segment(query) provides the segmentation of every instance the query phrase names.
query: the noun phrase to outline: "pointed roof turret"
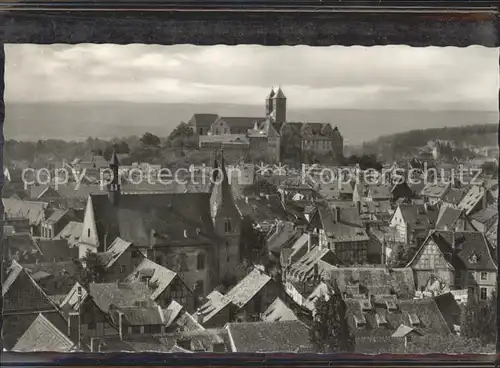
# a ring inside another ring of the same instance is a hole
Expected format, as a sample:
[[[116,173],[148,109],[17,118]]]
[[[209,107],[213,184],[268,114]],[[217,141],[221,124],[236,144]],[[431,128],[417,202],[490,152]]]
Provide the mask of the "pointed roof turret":
[[[283,92],[280,86],[277,86],[279,87],[275,90],[274,97],[276,99],[286,99],[286,97]]]
[[[224,160],[223,151],[222,148],[219,152],[217,162],[219,167],[214,168],[214,172],[212,186],[212,191],[210,200],[212,217],[215,218],[220,212],[232,211],[235,207],[234,200],[229,182]]]
[[[268,95],[267,98],[270,99],[274,98],[275,94],[275,88],[273,87],[271,91]]]
[[[120,165],[119,160],[117,156],[116,151],[113,151],[113,153],[109,163],[110,166],[118,167]]]

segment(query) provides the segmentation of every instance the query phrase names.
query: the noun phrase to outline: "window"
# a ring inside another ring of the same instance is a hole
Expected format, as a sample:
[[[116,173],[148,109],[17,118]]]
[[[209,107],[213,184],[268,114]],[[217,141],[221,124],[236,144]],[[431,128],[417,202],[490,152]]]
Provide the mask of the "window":
[[[480,289],[480,299],[483,300],[487,300],[488,297],[487,288],[483,288],[485,287],[481,288]]]
[[[200,270],[204,270],[205,268],[205,254],[203,253],[199,253],[197,256],[197,269]]]
[[[90,227],[87,232],[87,237],[90,237],[91,236],[91,232]]]
[[[120,265],[120,273],[125,273],[125,269],[126,269],[125,265]]]
[[[488,273],[486,272],[481,272],[481,280],[484,281],[488,280]]]
[[[231,221],[230,219],[226,219],[225,224],[225,231],[226,233],[230,233],[231,231]]]

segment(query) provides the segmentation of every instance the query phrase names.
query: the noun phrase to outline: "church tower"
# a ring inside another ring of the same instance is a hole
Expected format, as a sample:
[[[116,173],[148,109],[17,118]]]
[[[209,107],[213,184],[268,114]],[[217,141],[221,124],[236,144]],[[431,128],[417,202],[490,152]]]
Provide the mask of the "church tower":
[[[115,151],[114,151],[109,164],[109,167],[112,173],[112,178],[111,182],[107,185],[109,199],[113,206],[118,206],[121,193],[121,189],[119,173],[119,166],[120,166],[118,158]]]
[[[282,90],[281,87],[277,87],[277,88],[273,90],[272,104],[273,108],[272,113],[270,114],[273,119],[275,123],[275,128],[279,133],[282,126],[286,121],[287,99]]]
[[[236,276],[235,271],[240,263],[240,246],[241,216],[235,204],[230,184],[229,183],[224,161],[222,150],[217,153],[213,168],[211,196],[210,200],[211,214],[216,234],[221,238],[216,256],[216,261],[218,264],[218,278],[220,281],[229,280]]]
[[[274,99],[275,92],[274,87],[266,98],[266,117],[272,114],[272,113],[274,109],[273,102],[274,102],[273,97]]]

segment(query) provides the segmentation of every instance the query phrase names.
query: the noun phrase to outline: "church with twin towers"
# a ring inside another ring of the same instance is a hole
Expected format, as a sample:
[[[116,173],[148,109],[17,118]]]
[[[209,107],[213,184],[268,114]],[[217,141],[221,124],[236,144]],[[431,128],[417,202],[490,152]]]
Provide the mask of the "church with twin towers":
[[[216,150],[223,148],[224,154],[235,159],[250,159],[254,161],[262,161],[270,163],[279,163],[289,151],[304,161],[308,158],[328,158],[330,162],[340,162],[343,157],[343,138],[337,127],[327,122],[302,122],[290,121],[287,116],[287,98],[281,87],[273,87],[265,99],[265,114],[256,117],[222,116],[212,113],[196,113],[189,119],[188,124],[199,138],[199,149]]]

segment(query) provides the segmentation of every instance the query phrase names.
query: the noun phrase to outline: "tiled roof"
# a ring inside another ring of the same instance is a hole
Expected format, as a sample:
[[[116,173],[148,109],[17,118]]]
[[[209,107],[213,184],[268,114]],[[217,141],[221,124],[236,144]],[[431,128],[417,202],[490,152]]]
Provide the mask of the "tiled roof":
[[[442,199],[449,189],[451,185],[444,183],[439,182],[437,183],[430,183],[426,185],[425,186],[422,190],[420,194],[423,196]]]
[[[458,205],[464,196],[465,194],[463,190],[463,189],[454,188],[450,188],[450,190],[446,193],[442,199],[444,203],[445,202],[454,205]]]
[[[266,239],[267,247],[268,251],[279,255],[281,252],[281,248],[285,247],[291,243],[296,241],[302,235],[294,228],[294,224],[290,222],[279,222],[272,230],[270,234],[269,233]]]
[[[176,343],[169,351],[169,353],[193,353],[192,351],[179,347]]]
[[[32,254],[33,252],[41,254],[41,250],[40,249],[30,233],[14,233],[10,235],[4,234],[3,240],[4,242],[4,246],[10,250],[10,252],[14,253],[17,251],[21,253],[25,253]]]
[[[40,224],[43,218],[44,210],[48,207],[48,203],[43,202],[27,201],[11,198],[2,198],[6,220],[8,220],[8,217],[17,218],[24,218],[29,220],[30,225],[36,226]]]
[[[333,288],[326,283],[322,282],[318,284],[318,285],[311,293],[307,298],[305,301],[304,306],[310,310],[312,310],[311,311],[315,309],[315,303],[317,299],[321,297],[328,301],[330,297],[334,294],[334,292]]]
[[[220,300],[212,299],[203,305],[198,311],[199,314],[203,315],[203,322],[205,323],[213,317],[225,307],[231,303],[237,307],[240,308],[246,305],[266,284],[272,280],[271,277],[260,270],[255,268],[235,286]]]
[[[89,293],[97,305],[103,312],[108,313],[111,306],[118,308],[136,307],[140,303],[144,303],[144,306],[152,306],[153,304],[152,300],[150,299],[151,291],[145,283],[114,283],[93,283],[89,284]]]
[[[65,294],[55,294],[53,295],[48,295],[49,300],[51,300],[51,302],[57,306],[61,306],[62,301],[63,302],[67,295]]]
[[[490,230],[486,233],[486,237],[490,244],[491,245],[495,248],[497,247],[498,235],[497,237],[498,225],[498,217],[495,222],[490,228]]]
[[[450,293],[444,293],[433,298],[436,304],[447,324],[450,330],[450,331],[454,331],[454,325],[461,325],[461,318],[462,310],[454,296]]]
[[[431,240],[436,244],[445,257],[448,263],[457,270],[497,270],[495,254],[490,247],[483,233],[470,231],[459,232],[436,230],[431,231],[419,250],[415,255],[409,265],[414,263]],[[457,257],[453,257],[453,243],[455,243],[456,253]]]
[[[234,144],[249,145],[249,140],[245,134],[222,134],[218,135],[203,135],[199,136],[199,144],[206,143],[213,143],[230,144]]]
[[[68,212],[67,210],[55,209],[51,211],[50,216],[46,221],[49,224],[55,224],[61,220]]]
[[[331,209],[322,204],[318,204],[318,211],[323,229],[330,238],[335,242],[351,242],[368,241],[369,239],[365,229],[356,223],[352,223],[355,221],[351,217],[355,212],[350,209],[342,208]],[[339,220],[335,219],[336,213],[340,212],[339,216],[340,216]]]
[[[331,270],[328,279],[330,284],[336,283],[341,292],[350,292],[350,286],[355,286],[358,294],[361,287],[365,289],[371,294],[376,295],[388,295],[392,292],[400,298],[413,298],[415,291],[415,283],[413,275],[413,271],[410,267],[404,268],[395,268],[393,269],[381,267],[364,268],[360,267],[352,268],[341,267]]]
[[[174,271],[169,270],[169,269],[158,264],[146,258],[144,258],[141,262],[135,269],[126,279],[126,281],[131,282],[137,281],[140,282],[141,271],[151,270],[151,276],[150,283],[157,285],[154,291],[152,292],[151,297],[154,300],[167,288],[177,275]]]
[[[332,251],[327,248],[321,248],[317,246],[308,252],[296,262],[291,265],[288,272],[290,276],[296,279],[305,280],[314,276],[314,270],[317,266],[319,277],[326,277],[332,269],[336,268],[336,266],[341,264],[336,255]]]
[[[392,335],[391,337],[404,337],[413,332],[418,334],[421,335],[421,333],[416,329],[403,324],[401,324]]]
[[[236,128],[245,129],[245,131],[254,127],[255,122],[259,123],[266,120],[266,118],[264,117],[220,117],[220,120],[222,120],[228,124],[231,129]]]
[[[285,321],[281,322],[258,322],[236,323],[230,323],[226,325],[233,351],[234,352],[269,353],[290,352],[294,352],[300,349],[305,350],[312,350],[313,348],[309,339],[309,331],[307,326],[299,321]]]
[[[59,304],[62,310],[67,311],[78,311],[85,300],[87,298],[88,294],[87,290],[77,282],[65,297]],[[81,291],[81,297],[78,296],[78,291],[79,287]]]
[[[81,234],[82,234],[83,224],[82,222],[71,221],[59,232],[54,239],[63,239],[67,240],[68,244],[68,245],[73,246],[77,244],[78,244]]]
[[[53,285],[57,284],[57,293],[69,292],[74,284],[80,271],[78,264],[72,261],[61,261],[59,262],[41,262],[37,264],[25,264],[23,265],[31,275],[32,275],[40,271],[46,272],[55,278],[51,282]]]
[[[420,205],[409,205],[401,204],[399,207],[401,211],[404,221],[413,228],[432,228],[436,222],[438,214],[438,209],[432,206]]]
[[[470,188],[470,189],[460,202],[458,205],[458,208],[465,211],[467,215],[472,211],[477,204],[482,200],[484,196],[490,194],[483,187],[479,186],[474,186]]]
[[[280,298],[276,298],[272,304],[268,307],[266,311],[262,313],[261,318],[263,322],[271,322],[284,321],[299,320],[293,311],[293,310],[288,307]]]
[[[278,220],[285,221],[288,219],[288,215],[283,205],[279,195],[272,195],[253,197],[240,197],[235,200],[235,204],[242,216],[249,216],[255,223],[272,222]]]
[[[437,305],[433,299],[414,299],[393,301],[397,309],[389,311],[387,305],[380,302],[371,303],[372,310],[362,310],[360,299],[348,299],[345,300],[347,308],[347,316],[348,322],[353,333],[357,337],[363,337],[392,336],[398,329],[401,324],[411,326],[410,315],[417,317],[419,324],[415,326],[420,333],[424,334],[449,335],[451,332]],[[363,326],[356,326],[355,319],[365,322]]]
[[[5,296],[7,292],[8,292],[10,288],[19,276],[24,270],[22,266],[14,260],[7,271],[7,277],[3,280],[2,287],[2,296]]]
[[[75,351],[76,349],[75,343],[68,338],[58,327],[43,314],[39,314],[38,316],[14,346],[13,351],[24,352],[38,352],[42,351],[49,352],[68,352]]]
[[[127,251],[127,249],[133,244],[124,240],[119,237],[117,237],[112,243],[107,251],[99,254],[99,255],[103,262],[104,268],[110,268],[123,253]]]
[[[120,312],[122,312],[124,321],[129,325],[134,326],[159,325],[164,325],[165,323],[163,316],[163,313],[159,307],[141,308],[132,308],[120,309]]]
[[[368,192],[371,197],[372,198],[376,200],[382,199],[382,200],[386,199],[390,199],[392,197],[391,192],[391,187],[383,185],[372,185],[368,187]]]
[[[264,137],[266,138],[271,137],[279,137],[278,133],[271,122],[270,119],[266,119],[264,122],[256,123],[253,128],[249,129],[248,132],[248,136],[253,138]]]
[[[174,300],[168,305],[166,309],[162,310],[165,322],[165,326],[168,327],[174,322],[183,310],[183,308],[179,303]]]
[[[488,230],[490,229],[498,218],[498,209],[497,204],[495,204],[487,207],[471,215],[470,219],[484,225],[485,229]]]

